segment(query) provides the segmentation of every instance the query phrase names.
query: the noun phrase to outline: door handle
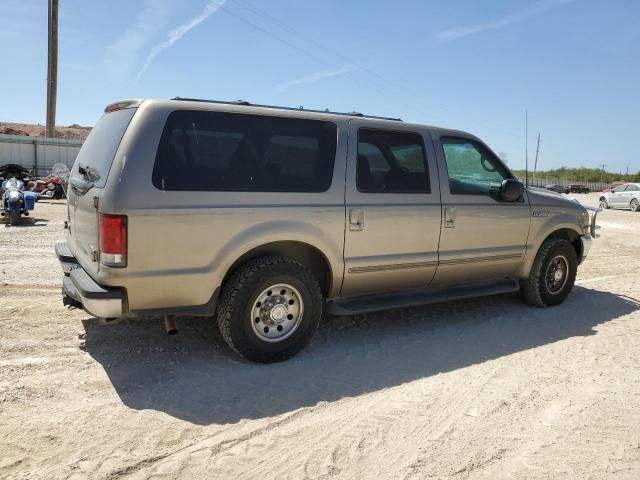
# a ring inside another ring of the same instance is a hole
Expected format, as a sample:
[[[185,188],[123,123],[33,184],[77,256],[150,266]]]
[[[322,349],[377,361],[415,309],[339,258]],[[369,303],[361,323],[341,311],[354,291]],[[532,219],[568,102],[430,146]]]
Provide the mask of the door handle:
[[[454,228],[455,226],[456,208],[454,207],[446,207],[444,210],[444,227],[447,228]]]
[[[364,228],[364,210],[360,208],[351,208],[349,212],[349,231],[362,231]]]

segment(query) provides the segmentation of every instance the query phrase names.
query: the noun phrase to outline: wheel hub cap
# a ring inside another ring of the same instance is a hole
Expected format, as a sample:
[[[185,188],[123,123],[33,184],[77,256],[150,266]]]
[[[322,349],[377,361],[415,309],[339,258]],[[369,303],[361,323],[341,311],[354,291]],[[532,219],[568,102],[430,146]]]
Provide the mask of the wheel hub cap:
[[[563,290],[568,278],[569,264],[566,258],[562,255],[558,255],[551,260],[548,265],[545,277],[545,287],[547,291],[553,295],[559,294]]]
[[[273,307],[270,313],[270,317],[273,321],[278,323],[282,321],[285,317],[287,314],[288,310],[285,306],[281,305],[276,305],[278,306]]]
[[[269,342],[276,342],[281,341],[290,336],[299,326],[303,313],[303,303],[302,296],[296,288],[288,284],[275,284],[264,290],[258,295],[251,310],[251,323],[254,333],[262,340]]]

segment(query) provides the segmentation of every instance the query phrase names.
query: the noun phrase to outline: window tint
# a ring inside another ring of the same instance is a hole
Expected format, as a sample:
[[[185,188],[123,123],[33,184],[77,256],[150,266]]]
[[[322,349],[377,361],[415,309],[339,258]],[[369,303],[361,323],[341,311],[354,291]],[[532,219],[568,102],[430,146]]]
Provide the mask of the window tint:
[[[497,159],[481,145],[469,140],[444,136],[441,141],[448,171],[450,190],[451,194],[484,195],[496,196],[503,180],[512,177]]]
[[[322,192],[329,188],[332,179],[336,147],[337,126],[330,122],[279,117],[182,110],[170,113],[158,147],[153,174],[153,183],[158,188],[166,190],[285,192]]]
[[[95,179],[93,186],[99,188],[103,188],[105,184],[117,149],[131,119],[137,110],[132,108],[124,109],[104,114],[98,121],[83,144],[81,149],[77,156],[71,173],[76,176],[78,168],[81,164],[84,168],[90,167]]]
[[[359,191],[373,193],[429,193],[430,189],[426,163],[426,157],[423,140],[420,134],[401,132],[361,129],[358,133],[357,172],[357,187]]]

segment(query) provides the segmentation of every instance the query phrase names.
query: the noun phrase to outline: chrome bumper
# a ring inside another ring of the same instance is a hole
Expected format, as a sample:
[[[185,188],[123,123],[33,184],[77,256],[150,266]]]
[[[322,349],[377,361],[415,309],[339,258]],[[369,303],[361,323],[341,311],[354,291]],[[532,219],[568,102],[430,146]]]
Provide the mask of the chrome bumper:
[[[598,237],[596,230],[600,228],[597,225],[597,215],[603,210],[599,208],[585,207],[589,213],[590,221],[590,235],[593,239]]]
[[[585,234],[580,237],[581,239],[581,246],[582,246],[581,250],[582,254],[580,260],[579,258],[579,263],[583,263],[582,262],[587,256],[590,250],[593,241],[593,237],[589,234]]]
[[[125,294],[121,288],[105,288],[93,280],[89,275],[77,262],[64,242],[59,242],[55,249],[64,273],[63,284],[63,297],[68,297],[81,304],[83,309],[93,316],[100,318],[119,318],[125,313]]]

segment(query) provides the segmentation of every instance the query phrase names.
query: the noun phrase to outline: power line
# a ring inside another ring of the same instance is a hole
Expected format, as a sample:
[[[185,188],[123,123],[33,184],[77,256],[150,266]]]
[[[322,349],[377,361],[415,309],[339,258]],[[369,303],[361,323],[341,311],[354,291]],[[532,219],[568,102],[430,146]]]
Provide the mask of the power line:
[[[236,11],[233,11],[228,8],[229,4],[225,4],[220,10],[256,30],[284,44],[310,58],[330,68],[335,68],[335,65],[330,63],[305,49],[289,41],[248,19]],[[390,93],[377,84],[370,84],[383,94],[408,107],[413,106],[402,98]],[[398,89],[404,88],[396,85],[364,67],[355,63],[350,61],[347,57],[342,56],[340,57],[349,62],[357,69],[367,72],[380,78]],[[304,39],[304,36],[282,22],[264,12],[262,14],[271,18],[273,23],[278,23],[282,29],[287,30]],[[311,39],[307,40],[326,50],[332,51]],[[254,7],[249,6],[248,9],[259,10]]]
[[[408,88],[386,78],[374,71],[366,67],[359,64],[343,54],[326,46],[309,36],[305,35],[267,12],[242,0],[236,0],[234,3],[251,11],[255,14],[266,18],[284,30],[303,39],[330,54],[352,65],[361,71],[395,88],[402,90],[408,90]]]
[[[305,55],[309,56],[315,60],[320,62],[329,67],[333,67],[334,66],[325,61],[292,43],[280,37],[252,22],[244,18],[225,7],[223,7],[219,10],[229,15],[246,24],[268,36],[292,48]]]

